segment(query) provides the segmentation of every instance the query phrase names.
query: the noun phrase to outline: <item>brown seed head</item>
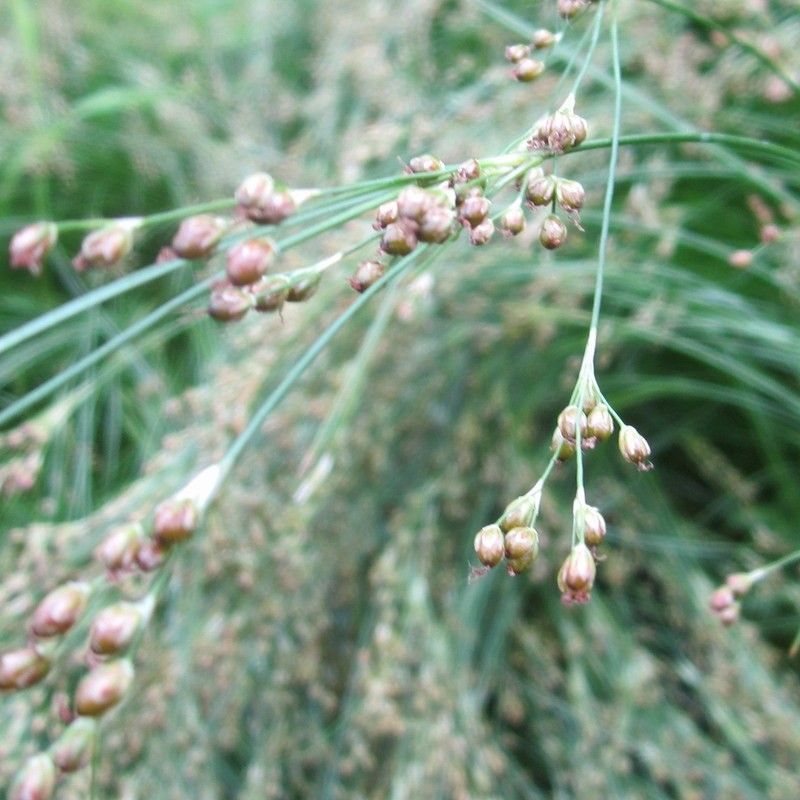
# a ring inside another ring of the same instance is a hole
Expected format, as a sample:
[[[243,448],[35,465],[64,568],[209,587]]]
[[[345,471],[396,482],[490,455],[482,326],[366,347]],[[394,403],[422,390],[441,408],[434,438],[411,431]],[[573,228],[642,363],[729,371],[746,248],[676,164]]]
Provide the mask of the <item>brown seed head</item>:
[[[539,547],[538,534],[534,528],[525,526],[511,529],[505,536],[505,552],[507,560],[507,571],[509,575],[518,575],[527,570],[538,556]]]
[[[503,534],[499,526],[495,525],[488,525],[483,528],[476,534],[474,542],[474,548],[479,560],[486,566],[493,567],[500,563],[504,557],[505,551],[504,539]]]
[[[512,74],[515,80],[519,82],[532,82],[544,72],[545,66],[543,62],[539,60],[530,58],[523,58],[514,64],[512,70]]]
[[[159,505],[155,510],[153,525],[153,535],[162,545],[168,545],[188,539],[193,535],[199,522],[199,513],[196,505],[191,499],[178,499],[170,498]]]
[[[34,685],[43,679],[50,669],[51,662],[31,646],[0,653],[0,691],[22,690]]]
[[[561,207],[568,212],[577,212],[583,207],[585,200],[585,191],[582,185],[577,181],[566,179],[558,179],[556,189],[556,198]]]
[[[414,250],[418,243],[417,232],[418,228],[416,224],[406,219],[400,219],[398,222],[388,225],[385,230],[381,240],[380,247],[382,251],[390,255],[396,255],[401,256],[406,255]]]
[[[599,403],[589,412],[587,420],[587,435],[601,441],[605,441],[610,438],[614,431],[614,423],[608,408],[605,404]]]
[[[586,414],[573,405],[569,405],[563,409],[558,418],[558,428],[562,436],[568,440],[574,442],[577,437],[577,430],[579,424],[580,426],[581,436],[586,438],[588,421]]]
[[[159,568],[166,558],[166,550],[163,544],[151,538],[143,541],[136,555],[136,565],[144,572],[151,572]]]
[[[182,221],[171,243],[171,248],[179,257],[187,259],[199,259],[206,258],[212,254],[226,228],[226,222],[221,218],[205,214],[201,214],[186,219]]]
[[[373,226],[377,230],[383,229],[388,225],[396,221],[399,213],[398,202],[394,200],[381,204],[378,208]]]
[[[321,282],[322,272],[314,271],[302,275],[292,279],[286,298],[287,302],[302,302],[308,299],[315,294]]]
[[[526,220],[524,212],[519,205],[513,205],[504,212],[501,218],[500,226],[503,233],[510,236],[515,236],[522,232],[525,228]]]
[[[559,462],[563,462],[575,455],[576,450],[575,443],[563,437],[558,427],[555,428],[551,442],[551,451],[556,453],[556,457]]]
[[[486,218],[491,207],[491,202],[484,195],[475,193],[466,197],[460,207],[459,215],[462,222],[467,225],[474,227],[480,225]]]
[[[515,528],[526,528],[530,526],[538,505],[533,495],[523,495],[515,499],[508,505],[504,511],[499,524],[502,530],[506,533]]]
[[[625,425],[621,428],[618,440],[619,449],[624,459],[630,463],[635,464],[640,471],[649,471],[653,466],[648,460],[651,453],[650,447],[646,439],[632,426]]]
[[[525,44],[512,44],[505,47],[505,57],[507,61],[514,63],[518,62],[530,56],[531,48]]]
[[[606,536],[607,529],[605,520],[598,508],[588,505],[584,507],[584,540],[586,545],[590,547],[596,547],[602,544]]]
[[[77,621],[85,609],[90,591],[89,585],[85,583],[71,582],[57,588],[44,597],[34,612],[31,623],[31,632],[38,637],[48,637],[62,634],[69,630]]]
[[[277,224],[284,220],[296,210],[296,204],[290,192],[277,188],[271,176],[266,173],[256,173],[247,177],[236,190],[235,198],[240,208],[250,220],[264,224]]]
[[[211,292],[208,309],[209,315],[218,322],[229,322],[241,320],[253,306],[254,302],[251,294],[227,283],[215,285]]]
[[[75,699],[75,707],[78,714],[82,716],[100,716],[120,702],[128,690],[134,678],[134,669],[132,663],[126,659],[107,662],[95,667],[81,679],[76,690]]]
[[[548,29],[537,29],[532,36],[532,44],[535,49],[543,49],[551,47],[556,41],[556,35]]]
[[[49,800],[54,796],[56,781],[56,767],[48,754],[40,753],[27,761],[17,775],[13,783],[8,796],[8,800]]]
[[[113,572],[130,570],[135,564],[136,556],[142,541],[144,533],[140,524],[132,524],[119,527],[111,531],[103,540],[95,551],[95,557],[108,571]]]
[[[572,19],[587,8],[589,4],[588,0],[558,0],[557,6],[559,15],[565,19]]]
[[[551,175],[539,175],[532,173],[529,177],[525,189],[525,195],[527,200],[536,206],[547,206],[552,202],[556,188],[556,179]]]
[[[495,225],[491,218],[486,217],[481,223],[470,229],[469,234],[470,245],[480,246],[488,243],[494,234],[495,230]]]
[[[79,271],[95,267],[110,267],[122,260],[131,250],[133,243],[133,235],[130,226],[119,224],[113,224],[88,234],[82,242],[80,252],[73,261],[74,268]]]
[[[362,293],[371,286],[385,274],[386,267],[382,262],[374,260],[368,260],[360,263],[354,273],[348,280],[349,284],[357,292]]]
[[[543,220],[540,231],[539,240],[542,246],[550,250],[556,249],[562,246],[566,240],[567,236],[567,229],[563,222],[554,214],[550,214]]]
[[[578,604],[588,602],[594,584],[596,573],[596,567],[594,558],[591,552],[585,544],[576,544],[561,566],[557,579],[558,587],[562,594],[562,601],[566,604]]]
[[[60,771],[67,773],[77,772],[88,764],[94,748],[97,730],[97,724],[94,719],[84,717],[75,719],[52,746],[50,752],[53,761]]]
[[[107,607],[101,610],[94,619],[90,631],[89,644],[91,651],[98,655],[107,655],[118,654],[129,646],[137,632],[142,621],[142,613],[135,604],[122,602]]]
[[[411,173],[415,173],[436,172],[444,170],[445,164],[438,158],[430,154],[424,154],[419,156],[414,157],[409,161],[408,168]]]
[[[265,313],[278,310],[282,307],[288,296],[290,288],[290,281],[283,275],[266,276],[249,287],[253,297],[254,307],[257,312]]]
[[[419,225],[418,234],[418,239],[423,242],[439,244],[443,243],[449,239],[453,232],[453,227],[455,220],[455,216],[452,210],[446,206],[437,204],[431,207],[423,217]]]
[[[275,257],[274,243],[266,237],[261,237],[237,243],[228,252],[226,258],[226,274],[230,283],[236,286],[244,286],[256,283],[267,271]]]
[[[24,268],[34,275],[41,274],[43,260],[56,244],[58,236],[58,230],[55,224],[47,222],[38,222],[26,226],[15,233],[11,240],[9,247],[10,262],[12,268]]]
[[[537,125],[533,136],[528,143],[531,149],[546,149],[555,153],[563,152],[582,143],[588,134],[588,127],[586,120],[574,113],[575,96],[570,94],[564,104],[553,114],[541,120]]]
[[[398,197],[397,202],[398,216],[418,223],[434,204],[434,199],[430,193],[418,186],[408,186],[401,191]]]
[[[476,159],[472,158],[463,162],[458,168],[455,175],[455,183],[464,183],[476,180],[481,176],[481,170],[479,162]]]

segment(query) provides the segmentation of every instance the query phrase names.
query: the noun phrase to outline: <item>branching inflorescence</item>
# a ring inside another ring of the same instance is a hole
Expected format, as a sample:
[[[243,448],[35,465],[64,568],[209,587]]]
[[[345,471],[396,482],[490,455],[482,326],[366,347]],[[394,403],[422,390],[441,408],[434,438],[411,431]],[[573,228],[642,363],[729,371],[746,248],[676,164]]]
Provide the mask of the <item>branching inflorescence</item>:
[[[125,699],[132,685],[137,648],[169,579],[172,562],[183,543],[191,539],[244,448],[255,438],[264,420],[338,331],[382,288],[465,233],[471,246],[486,246],[499,230],[506,237],[517,236],[533,223],[540,246],[554,251],[566,243],[569,223],[579,228],[586,194],[580,182],[554,173],[558,157],[602,147],[610,150],[590,326],[581,363],[569,400],[555,422],[549,463],[533,487],[509,503],[497,520],[481,529],[473,540],[481,575],[503,563],[510,576],[528,571],[540,551],[536,526],[546,482],[558,464],[575,459],[576,480],[571,541],[555,581],[566,605],[589,601],[607,528],[601,509],[587,502],[584,484],[584,458],[617,432],[620,455],[642,472],[651,469],[649,442],[633,427],[625,423],[601,389],[595,373],[595,358],[618,152],[621,145],[684,141],[724,143],[771,158],[797,160],[795,155],[767,143],[699,133],[623,137],[621,127],[622,94],[616,8],[612,8],[609,28],[615,89],[612,135],[608,140],[588,141],[589,123],[575,111],[580,85],[600,34],[605,3],[558,0],[559,13],[567,20],[595,6],[596,20],[585,63],[566,99],[539,119],[511,152],[449,166],[430,154],[411,158],[403,174],[335,189],[289,189],[264,171],[248,176],[232,198],[146,217],[30,224],[12,237],[10,265],[37,274],[62,233],[89,230],[73,263],[76,271],[118,269],[131,255],[137,233],[164,223],[179,223],[174,236],[154,265],[121,277],[0,338],[0,349],[9,349],[120,294],[180,270],[224,259],[224,270],[211,271],[196,284],[117,335],[62,373],[0,411],[0,421],[7,423],[155,325],[170,312],[206,295],[208,314],[220,323],[233,323],[252,313],[279,313],[285,304],[310,300],[326,274],[356,251],[372,246],[377,250],[357,265],[347,282],[360,295],[322,334],[258,408],[220,461],[204,469],[154,509],[147,526],[134,521],[109,531],[94,554],[95,568],[46,594],[30,618],[27,643],[0,655],[0,690],[18,691],[42,682],[75,642],[70,635],[89,616],[84,659],[88,668],[75,689],[68,728],[46,753],[39,753],[24,766],[10,796],[16,800],[51,797],[59,770],[69,773],[88,765],[95,747],[98,719]],[[370,211],[375,214],[371,231],[360,241],[298,270],[279,270],[285,252]],[[563,35],[539,28],[528,43],[508,45],[505,52],[515,80],[528,84],[544,72],[547,64],[533,56],[558,45]],[[712,609],[727,623],[737,618],[739,597],[773,569],[769,567],[733,577],[712,596]],[[77,390],[55,407],[59,420],[81,401],[86,390]],[[122,587],[131,593],[106,604],[108,590]],[[500,202],[506,188],[513,190],[510,199]]]

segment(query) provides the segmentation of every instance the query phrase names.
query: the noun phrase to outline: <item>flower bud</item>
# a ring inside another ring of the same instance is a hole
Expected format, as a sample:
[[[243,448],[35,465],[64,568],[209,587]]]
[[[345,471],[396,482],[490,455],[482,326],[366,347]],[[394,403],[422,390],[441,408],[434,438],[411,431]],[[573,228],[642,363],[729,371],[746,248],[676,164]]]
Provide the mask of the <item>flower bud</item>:
[[[69,773],[75,772],[86,766],[91,758],[95,743],[97,730],[97,724],[95,720],[83,717],[75,719],[50,748],[50,754],[54,763],[62,772]]]
[[[34,612],[31,624],[31,632],[37,637],[48,637],[62,634],[69,630],[77,621],[85,609],[90,591],[88,584],[75,582],[71,582],[57,588],[44,597]]]
[[[110,655],[119,653],[129,646],[137,632],[142,622],[142,613],[135,604],[122,602],[103,608],[97,615],[91,624],[89,647],[96,655]]]
[[[518,62],[526,58],[530,55],[531,50],[529,46],[525,44],[512,44],[505,47],[505,57],[507,61],[514,63]]]
[[[605,404],[599,403],[589,412],[587,420],[587,436],[603,441],[609,439],[614,431],[614,425],[613,420],[608,408]]]
[[[544,219],[540,230],[539,241],[545,248],[551,250],[556,249],[562,246],[566,240],[567,236],[567,229],[563,222],[554,214],[550,214]]]
[[[491,218],[487,218],[474,227],[469,232],[470,244],[477,246],[486,244],[493,236],[495,229],[494,223]]]
[[[263,276],[273,261],[275,254],[273,241],[265,237],[261,237],[237,243],[229,250],[226,257],[226,274],[230,283],[236,286],[243,286],[253,284]]]
[[[526,198],[535,206],[547,206],[552,202],[556,188],[556,179],[551,175],[540,175],[532,174],[526,184],[525,193]]]
[[[310,298],[317,290],[321,282],[322,272],[314,271],[301,276],[293,280],[286,297],[287,302],[301,302]]]
[[[720,621],[724,625],[728,626],[734,623],[738,620],[740,612],[740,604],[737,602],[735,594],[730,586],[724,584],[716,588],[709,598],[709,606],[711,611]]]
[[[475,537],[474,544],[474,548],[479,560],[486,566],[493,567],[502,561],[505,551],[504,536],[499,526],[495,525],[489,525],[482,528]]]
[[[575,443],[565,439],[557,426],[553,434],[551,442],[551,451],[556,453],[556,457],[559,462],[564,462],[573,456],[576,452]]]
[[[423,242],[439,244],[443,243],[449,239],[453,232],[454,214],[450,209],[439,205],[435,205],[430,208],[423,217],[420,223],[418,233],[418,239]]]
[[[128,690],[134,678],[134,669],[132,663],[127,659],[122,659],[100,664],[94,668],[82,678],[77,687],[75,695],[75,707],[78,714],[82,716],[100,716],[120,702]]]
[[[411,173],[437,172],[445,169],[444,163],[436,157],[430,154],[425,154],[414,157],[409,161],[408,168]]]
[[[430,193],[418,186],[408,186],[401,191],[397,200],[397,205],[398,215],[408,220],[419,222],[428,211],[433,204],[433,199]]]
[[[572,19],[588,7],[588,0],[558,0],[557,7],[559,15],[565,19]]]
[[[455,182],[460,183],[467,183],[478,179],[481,175],[481,168],[479,163],[476,159],[472,158],[463,162],[458,168],[455,175]]]
[[[559,153],[581,144],[585,139],[588,133],[588,128],[586,120],[574,113],[575,96],[570,94],[562,106],[553,114],[544,118],[536,125],[533,137],[529,140],[528,145],[530,149],[547,149],[554,153]]]
[[[12,268],[24,268],[34,275],[40,275],[42,267],[42,262],[55,245],[58,237],[58,230],[55,224],[48,222],[39,222],[25,226],[14,234],[9,245],[10,262]]]
[[[122,260],[131,250],[133,243],[133,237],[131,225],[116,223],[93,232],[86,236],[82,242],[80,252],[73,261],[74,268],[79,271],[94,267],[110,267]]]
[[[779,240],[781,235],[780,228],[773,223],[768,223],[761,228],[759,233],[761,242],[765,244],[770,244]]]
[[[293,213],[296,209],[296,204],[291,192],[277,188],[271,176],[266,173],[254,173],[246,178],[239,186],[235,193],[236,201],[247,217],[252,221],[265,224],[276,224],[281,222]]]
[[[50,756],[42,753],[28,759],[14,780],[8,796],[8,800],[48,800],[54,796],[56,781],[56,768]]]
[[[561,207],[568,212],[576,212],[581,209],[585,201],[585,191],[582,185],[577,181],[566,179],[559,179],[556,188],[556,198]]]
[[[108,571],[115,572],[129,570],[134,566],[137,553],[142,542],[144,533],[140,524],[133,524],[119,527],[113,530],[105,537],[95,551],[95,557]]]
[[[562,600],[565,604],[582,603],[588,602],[596,574],[596,567],[594,558],[591,552],[585,544],[576,544],[561,566],[557,579],[558,587],[562,594]]]
[[[535,529],[525,526],[521,526],[511,529],[505,536],[505,553],[507,560],[507,570],[509,575],[517,575],[529,568],[538,555],[539,548],[538,535]]]
[[[555,34],[547,29],[538,29],[533,33],[532,42],[533,47],[537,49],[545,49],[553,46],[557,40],[557,38]]]
[[[491,207],[491,203],[488,198],[479,193],[472,193],[465,198],[460,207],[459,215],[462,222],[472,227],[480,225],[486,218]]]
[[[360,263],[354,273],[348,280],[351,287],[357,292],[362,293],[371,286],[385,274],[386,267],[382,262],[373,260],[368,260]]]
[[[146,539],[142,543],[136,555],[136,564],[142,571],[148,573],[157,569],[164,562],[166,555],[165,545],[154,539]]]
[[[50,669],[51,662],[31,646],[0,653],[0,691],[22,690],[34,685],[43,679]]]
[[[282,307],[288,296],[290,288],[290,281],[283,275],[275,275],[263,278],[256,283],[250,286],[250,291],[253,297],[255,311],[263,313],[278,310]]]
[[[380,245],[381,250],[390,255],[396,255],[401,256],[406,255],[413,251],[417,245],[418,241],[416,233],[418,227],[414,224],[404,219],[388,225],[385,230]]]
[[[537,497],[526,494],[515,499],[507,506],[500,520],[500,528],[506,533],[515,528],[525,528],[530,526],[534,515],[538,507]]]
[[[753,255],[752,251],[745,249],[740,249],[731,253],[728,260],[730,266],[740,269],[746,269],[752,265],[753,259]]]
[[[523,58],[513,65],[512,74],[514,79],[520,82],[531,82],[540,76],[544,72],[545,66],[543,62],[539,60],[530,58]]]
[[[587,436],[587,419],[586,414],[581,411],[574,405],[570,405],[563,409],[558,418],[558,428],[562,436],[568,440],[574,442],[577,437],[577,431],[578,425],[580,425],[581,437]]]
[[[515,236],[522,232],[525,228],[526,220],[524,212],[519,205],[511,205],[504,213],[501,218],[500,226],[503,233],[511,236]]]
[[[605,520],[599,509],[593,506],[585,505],[583,510],[584,518],[584,541],[587,546],[594,547],[601,545],[605,538],[607,529]]]
[[[171,243],[172,250],[180,257],[186,259],[202,259],[211,255],[225,230],[226,224],[223,219],[211,215],[201,214],[186,219],[182,221]]]
[[[397,220],[399,212],[397,201],[390,201],[380,205],[376,213],[376,219],[373,226],[377,230],[382,229]]]
[[[726,581],[726,585],[731,591],[735,597],[739,598],[748,593],[755,581],[754,576],[750,573],[734,573],[727,576]]]
[[[199,520],[198,506],[190,499],[182,499],[170,498],[159,505],[155,510],[153,525],[153,535],[163,546],[188,539],[195,533]]]
[[[218,322],[229,322],[241,320],[254,305],[253,297],[241,289],[226,283],[216,285],[212,289],[208,309],[209,315]]]
[[[624,425],[620,431],[618,441],[619,449],[624,459],[629,462],[636,465],[640,471],[647,471],[651,469],[653,465],[648,461],[651,451],[650,447],[646,439],[632,426]]]

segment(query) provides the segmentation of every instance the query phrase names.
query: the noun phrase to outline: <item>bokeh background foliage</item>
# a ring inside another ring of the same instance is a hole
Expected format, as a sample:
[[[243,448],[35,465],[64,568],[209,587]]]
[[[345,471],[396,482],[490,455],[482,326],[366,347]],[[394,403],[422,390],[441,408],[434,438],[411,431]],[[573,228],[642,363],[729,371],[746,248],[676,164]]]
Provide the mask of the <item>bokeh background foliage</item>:
[[[572,612],[561,607],[553,575],[568,546],[573,478],[568,466],[548,485],[541,524],[543,554],[530,576],[468,581],[472,534],[539,477],[555,415],[568,397],[585,337],[607,153],[565,157],[558,169],[589,188],[585,230],[552,258],[527,239],[473,250],[460,243],[353,320],[274,415],[221,496],[202,534],[181,552],[172,582],[138,659],[136,697],[105,723],[96,790],[101,797],[290,798],[534,798],[538,797],[785,798],[800,796],[800,690],[796,664],[785,654],[799,626],[796,574],[774,578],[747,599],[743,624],[723,631],[705,611],[707,592],[727,571],[751,567],[797,547],[800,386],[798,175],[707,147],[624,149],[614,215],[598,374],[606,395],[653,443],[656,471],[642,477],[621,466],[611,447],[588,458],[588,494],[610,521],[608,552],[591,605]],[[0,7],[0,239],[29,219],[142,214],[228,194],[246,172],[263,167],[295,186],[328,185],[397,172],[398,160],[431,149],[448,162],[499,152],[559,98],[558,78],[590,21],[575,22],[539,83],[522,87],[508,80],[501,47],[540,25],[561,29],[552,3],[409,0],[401,5],[361,0],[168,4],[80,0],[11,0]],[[247,419],[247,411],[351,298],[340,271],[327,277],[318,298],[285,314],[220,330],[188,309],[100,368],[43,449],[44,466],[35,489],[4,498],[0,536],[0,647],[18,642],[24,617],[42,593],[85,563],[110,522],[147,513],[168,488],[217,456]],[[761,64],[702,26],[649,2],[622,2],[625,132],[698,128],[762,137],[798,148],[800,101]],[[109,304],[12,353],[0,354],[0,388],[4,403],[58,371],[191,282],[185,274]],[[0,780],[62,728],[56,709],[81,668],[77,660],[46,686],[0,701]],[[793,2],[703,1],[692,6],[747,35],[788,71],[797,75],[800,20]],[[107,278],[76,277],[68,263],[77,240],[66,238],[42,279],[0,272],[0,333]],[[577,100],[595,135],[608,134],[611,112],[609,49],[603,39]],[[731,268],[731,251],[758,246],[757,194],[782,231],[780,242],[758,249],[750,269]],[[305,247],[297,264],[365,235],[361,221]],[[138,248],[145,264],[170,232],[164,229]],[[60,788],[63,797],[86,796],[86,774]]]

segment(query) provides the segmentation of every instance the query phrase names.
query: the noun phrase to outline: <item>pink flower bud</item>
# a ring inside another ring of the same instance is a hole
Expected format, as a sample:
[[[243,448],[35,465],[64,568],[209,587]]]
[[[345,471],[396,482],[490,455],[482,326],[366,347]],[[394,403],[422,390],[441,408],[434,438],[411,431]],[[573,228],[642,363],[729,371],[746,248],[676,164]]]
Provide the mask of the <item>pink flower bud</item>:
[[[243,286],[256,283],[266,272],[274,260],[275,255],[274,244],[270,239],[262,237],[237,243],[228,251],[226,259],[226,273],[229,281],[235,286]]]
[[[709,606],[712,611],[717,614],[734,605],[736,601],[732,590],[728,585],[723,585],[718,587],[714,590],[709,598]]]
[[[586,120],[574,113],[575,96],[570,94],[562,106],[553,114],[542,119],[536,126],[534,134],[528,143],[529,148],[534,150],[545,149],[555,153],[563,152],[582,143],[588,134],[588,128]]]
[[[194,534],[199,521],[199,514],[196,504],[190,499],[179,499],[171,498],[160,504],[155,510],[153,525],[153,534],[156,540],[165,546],[188,539]]]
[[[383,229],[388,225],[396,221],[399,213],[397,201],[390,201],[380,205],[376,213],[376,219],[373,226],[376,230]]]
[[[558,574],[558,586],[562,594],[562,600],[567,604],[588,602],[594,582],[596,573],[596,567],[594,558],[591,552],[585,544],[576,544],[563,563]]]
[[[505,553],[507,560],[507,570],[509,575],[518,575],[527,570],[537,557],[539,550],[538,532],[529,526],[522,526],[511,529],[505,536]]]
[[[492,567],[496,566],[504,558],[505,552],[505,547],[503,534],[499,526],[495,525],[488,525],[481,529],[476,535],[474,541],[474,548],[478,558],[485,566]]]
[[[117,654],[124,650],[130,645],[142,622],[142,612],[135,604],[122,602],[107,607],[101,610],[94,619],[90,631],[90,648],[96,655],[108,655]]]
[[[568,212],[577,212],[583,207],[585,200],[585,191],[582,185],[577,181],[565,179],[558,179],[556,187],[556,198],[561,207]]]
[[[630,463],[635,464],[640,471],[648,471],[654,467],[648,460],[651,453],[650,447],[647,441],[634,427],[625,425],[620,431],[618,441],[619,449],[624,459]]]
[[[135,565],[137,553],[142,542],[144,533],[140,524],[133,524],[119,527],[113,530],[108,534],[96,549],[95,556],[100,563],[111,572],[129,571]]]
[[[605,520],[598,508],[588,505],[584,507],[584,540],[586,545],[590,547],[596,547],[602,544],[606,536],[607,529]]]
[[[253,296],[241,289],[228,284],[220,284],[212,288],[208,309],[209,315],[218,322],[231,322],[241,320],[254,305]]]
[[[565,19],[572,19],[587,8],[589,4],[588,0],[558,0],[557,6],[559,15]]]
[[[727,576],[726,581],[726,585],[732,592],[735,597],[740,598],[749,592],[755,582],[755,579],[752,573],[734,573]]]
[[[159,568],[166,558],[166,553],[165,546],[159,542],[153,539],[146,539],[142,543],[136,554],[136,565],[144,572],[151,572]]]
[[[440,205],[433,205],[425,214],[420,223],[418,231],[418,237],[420,241],[431,243],[439,244],[443,243],[449,239],[453,232],[453,224],[455,220],[453,212],[447,207]]]
[[[512,75],[514,79],[520,82],[531,82],[540,76],[545,71],[545,64],[540,60],[529,58],[523,58],[514,64],[512,71]]]
[[[276,224],[284,220],[296,210],[296,204],[291,192],[277,189],[271,176],[265,173],[255,173],[244,180],[237,189],[235,195],[236,201],[249,219],[256,222],[267,224]]]
[[[62,634],[69,630],[79,618],[85,609],[90,591],[88,584],[75,582],[71,582],[52,591],[42,599],[33,614],[31,625],[31,632],[37,637],[48,637]]]
[[[26,689],[42,680],[49,671],[51,662],[31,646],[3,652],[0,656],[0,690],[7,691]]]
[[[547,206],[552,202],[556,187],[556,179],[551,175],[540,175],[538,176],[534,174],[527,182],[525,188],[525,195],[528,201],[536,206]]]
[[[88,764],[94,748],[97,730],[97,724],[94,719],[82,717],[74,720],[53,745],[50,750],[50,754],[54,763],[62,772],[69,773],[76,772]]]
[[[382,237],[380,245],[382,251],[390,255],[396,255],[401,256],[406,255],[413,251],[418,244],[417,231],[418,229],[416,224],[406,219],[402,219],[387,226]]]
[[[434,198],[430,193],[418,186],[408,186],[401,191],[397,200],[398,216],[418,223],[434,204]]]
[[[80,271],[95,267],[110,267],[122,260],[131,250],[133,243],[132,227],[128,224],[114,223],[91,233],[85,237],[82,243],[80,252],[73,261],[76,270]]]
[[[603,441],[610,438],[614,431],[614,423],[608,408],[605,404],[600,403],[589,412],[587,420],[587,436]]]
[[[477,192],[473,192],[465,198],[459,209],[459,217],[463,223],[471,227],[474,227],[480,224],[486,219],[491,207],[491,203],[488,198]]]
[[[77,687],[75,697],[75,707],[78,714],[82,716],[100,716],[120,702],[128,690],[134,678],[134,669],[132,663],[126,659],[121,659],[98,665],[82,678]]]
[[[476,159],[471,158],[459,165],[455,175],[455,182],[460,183],[467,183],[478,179],[481,175],[481,168],[479,163]]]
[[[531,50],[529,46],[525,44],[512,44],[505,47],[505,57],[507,61],[514,63],[518,62],[526,58],[530,55]]]
[[[535,49],[545,49],[553,46],[557,39],[556,35],[547,29],[537,29],[532,36],[532,44]]]
[[[566,240],[567,236],[567,229],[563,222],[554,214],[550,214],[544,219],[540,230],[539,241],[545,248],[551,250],[556,249],[562,246]]]
[[[515,236],[522,232],[525,228],[526,223],[526,219],[523,209],[518,205],[511,205],[501,217],[500,226],[503,233],[510,236]]]
[[[58,230],[55,224],[47,222],[38,222],[26,226],[15,233],[11,240],[9,248],[11,268],[24,268],[29,270],[32,275],[40,275],[43,260],[56,244],[58,236]]]
[[[577,435],[578,426],[580,426],[581,436],[585,438],[587,434],[588,422],[586,414],[573,405],[569,405],[562,410],[558,418],[558,428],[562,436],[569,441],[575,442]]]
[[[56,780],[56,767],[48,754],[39,754],[28,760],[17,775],[12,786],[8,796],[9,800],[48,800],[54,795]]]
[[[381,261],[368,260],[360,263],[352,276],[348,280],[351,287],[357,292],[362,293],[371,286],[385,274],[386,267]]]
[[[202,259],[211,255],[227,227],[223,219],[208,214],[201,214],[186,219],[182,221],[172,241],[171,246],[175,253],[182,258],[189,259]]]
[[[444,170],[445,166],[441,160],[430,154],[425,154],[414,157],[409,161],[408,168],[411,173],[437,172]]]
[[[495,231],[494,223],[491,218],[487,218],[471,229],[469,233],[470,244],[476,246],[480,246],[489,242],[493,236]]]
[[[518,497],[509,504],[504,511],[499,523],[502,530],[506,533],[515,528],[526,527],[530,526],[538,505],[537,500],[538,495],[525,495]]]

